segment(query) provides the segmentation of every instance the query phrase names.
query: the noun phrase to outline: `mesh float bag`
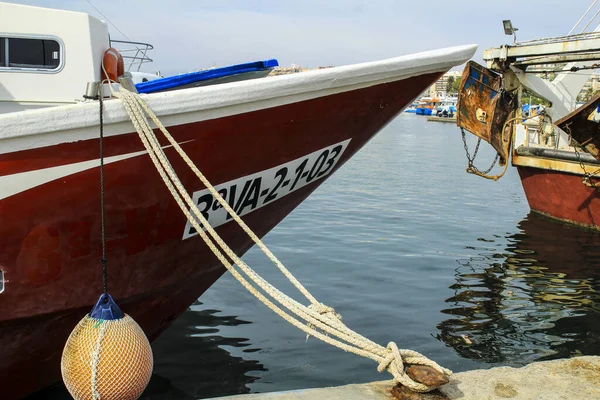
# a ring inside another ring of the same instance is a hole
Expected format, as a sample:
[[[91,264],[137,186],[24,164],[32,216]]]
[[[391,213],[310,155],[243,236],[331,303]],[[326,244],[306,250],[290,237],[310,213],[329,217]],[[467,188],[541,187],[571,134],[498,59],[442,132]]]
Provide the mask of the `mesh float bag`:
[[[153,367],[153,356],[149,342],[140,326],[129,316],[122,313],[109,295],[102,295],[92,312],[83,318],[71,333],[64,348],[61,363],[63,380],[68,391],[77,400],[126,400],[139,398],[150,380]],[[103,297],[107,296],[108,302]]]

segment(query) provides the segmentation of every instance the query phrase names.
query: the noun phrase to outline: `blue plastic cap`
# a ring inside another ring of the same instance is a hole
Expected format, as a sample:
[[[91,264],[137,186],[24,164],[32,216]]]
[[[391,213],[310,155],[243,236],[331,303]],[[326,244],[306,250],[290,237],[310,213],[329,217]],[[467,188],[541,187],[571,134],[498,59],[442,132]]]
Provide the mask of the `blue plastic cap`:
[[[89,314],[91,318],[106,320],[115,320],[120,319],[124,317],[124,313],[120,309],[109,294],[102,294],[98,301]]]

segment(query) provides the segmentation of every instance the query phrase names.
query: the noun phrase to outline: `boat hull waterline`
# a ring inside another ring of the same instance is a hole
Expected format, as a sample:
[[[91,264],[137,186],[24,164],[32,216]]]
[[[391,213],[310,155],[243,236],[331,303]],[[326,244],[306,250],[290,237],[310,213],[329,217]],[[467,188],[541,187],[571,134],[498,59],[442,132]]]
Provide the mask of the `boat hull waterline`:
[[[548,217],[564,222],[595,230],[600,230],[600,195],[597,189],[587,186],[582,183],[583,176],[566,172],[522,166],[517,166],[526,197],[531,210]]]
[[[96,301],[101,289],[98,139],[91,136],[75,142],[76,132],[67,130],[36,141],[38,147],[20,144],[15,139],[5,147],[24,148],[0,155],[0,219],[0,266],[5,280],[0,317],[0,379],[4,398],[18,398],[60,380],[60,356],[69,332]],[[279,105],[268,104],[263,108],[191,122],[188,115],[163,118],[170,132],[199,168],[259,236],[264,236],[444,72],[449,64],[459,64],[472,56],[473,47],[441,63],[439,70],[374,84]],[[106,208],[109,288],[121,307],[139,323],[152,341],[226,271],[190,227],[155,170],[137,135],[126,122],[107,126],[105,142]],[[163,146],[185,187],[219,233],[238,255],[243,254],[254,244],[219,206],[165,140]],[[107,101],[108,122],[116,120]],[[97,120],[97,114],[88,120]]]

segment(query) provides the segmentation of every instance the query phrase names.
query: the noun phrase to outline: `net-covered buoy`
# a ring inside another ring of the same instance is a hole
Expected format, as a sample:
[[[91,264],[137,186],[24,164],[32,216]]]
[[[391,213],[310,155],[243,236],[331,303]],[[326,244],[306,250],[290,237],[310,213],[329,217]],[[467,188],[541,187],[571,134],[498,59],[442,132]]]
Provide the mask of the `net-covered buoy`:
[[[149,382],[153,367],[153,357],[150,344],[142,329],[131,317],[120,310],[110,295],[102,294],[99,300],[90,313],[83,318],[71,333],[64,348],[61,363],[62,378],[68,391],[75,400],[126,400],[139,398]]]

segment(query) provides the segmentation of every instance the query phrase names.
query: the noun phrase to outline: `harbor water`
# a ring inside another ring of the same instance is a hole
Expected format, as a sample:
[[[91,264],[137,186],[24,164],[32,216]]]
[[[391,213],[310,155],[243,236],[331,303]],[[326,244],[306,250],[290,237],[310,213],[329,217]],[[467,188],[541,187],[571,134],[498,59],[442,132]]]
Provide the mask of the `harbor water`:
[[[502,365],[519,366],[532,362],[581,355],[600,355],[600,235],[544,219],[530,213],[516,169],[510,168],[504,178],[495,183],[466,173],[466,158],[459,129],[455,125],[432,122],[413,114],[402,114],[343,166],[263,240],[320,301],[335,308],[349,327],[383,345],[395,340],[399,347],[417,350],[456,372]],[[308,338],[271,312],[227,274],[216,283],[153,344],[155,360],[154,375],[143,399],[195,399],[253,392],[266,392],[367,382],[390,378],[386,373],[378,374],[375,363]],[[255,247],[243,257],[250,265],[278,287],[295,294],[292,287]],[[493,151],[483,143],[475,164],[485,169],[493,159]],[[57,386],[30,398],[69,398],[64,388]],[[472,150],[474,138],[468,138]]]

